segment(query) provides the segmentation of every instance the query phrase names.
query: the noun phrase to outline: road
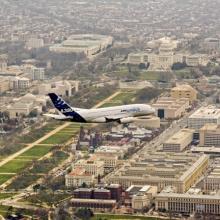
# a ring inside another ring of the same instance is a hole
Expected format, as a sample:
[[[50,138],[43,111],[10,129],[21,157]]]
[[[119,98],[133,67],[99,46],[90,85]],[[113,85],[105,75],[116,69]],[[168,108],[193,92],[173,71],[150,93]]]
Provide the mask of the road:
[[[12,160],[26,151],[39,144],[43,141],[50,137],[71,124],[71,122],[66,122],[66,123],[58,127],[44,136],[33,143],[28,145],[28,146],[19,151],[12,155],[6,158],[5,160],[1,161],[0,166],[1,166],[7,163]],[[33,189],[33,185],[37,183],[41,183],[42,182],[42,178],[41,178],[33,184],[17,195],[12,198],[14,199],[9,198],[1,201],[1,204],[16,207],[28,209],[34,209],[34,206],[30,206],[18,201],[19,200],[28,195],[26,194],[31,192],[30,191]],[[104,100],[93,106],[93,108],[97,108],[109,101],[120,93],[120,91],[116,91],[116,92]],[[50,173],[55,173],[62,165],[63,167],[66,162],[69,162],[73,159],[71,158],[69,158],[57,167],[50,171]],[[43,157],[50,155],[50,153],[49,153]],[[2,185],[2,186],[7,183],[7,182],[3,184]]]
[[[117,96],[117,95],[121,93],[120,89],[119,91],[117,91],[107,98],[100,102],[92,108],[99,108],[100,107],[106,103],[110,101],[112,100],[110,99],[112,99]]]
[[[5,159],[0,162],[0,167],[4,165],[14,159],[19,156],[23,153],[32,148],[36,145],[37,145],[43,141],[47,139],[58,132],[71,124],[71,122],[66,122],[66,123],[62,125],[51,131],[47,134],[36,141],[32,143],[27,145],[28,146],[24,148],[13,154],[9,156]]]

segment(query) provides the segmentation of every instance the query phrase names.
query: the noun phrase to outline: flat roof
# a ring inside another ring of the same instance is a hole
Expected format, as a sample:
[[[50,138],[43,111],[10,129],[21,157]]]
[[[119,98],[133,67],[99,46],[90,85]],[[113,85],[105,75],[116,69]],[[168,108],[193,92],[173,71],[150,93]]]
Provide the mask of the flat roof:
[[[213,106],[209,106],[207,107],[202,107],[200,108],[190,116],[189,115],[189,119],[197,118],[201,119],[199,118],[207,119],[211,119],[215,118],[216,119],[220,118],[220,109],[217,108]]]
[[[220,200],[220,195],[216,194],[217,195],[211,195],[195,194],[190,194],[184,193],[186,194],[172,193],[162,193],[164,192],[161,193],[155,196],[157,197],[155,198],[160,197],[172,198],[174,197],[181,198],[202,199],[209,199]]]
[[[213,147],[194,147],[190,150],[193,152],[198,152],[213,153],[220,153],[220,147],[216,147],[212,146]]]
[[[166,141],[165,140],[164,144],[182,144],[183,140],[188,136],[193,134],[194,130],[192,129],[184,129],[180,130],[180,131],[176,133],[172,136]]]

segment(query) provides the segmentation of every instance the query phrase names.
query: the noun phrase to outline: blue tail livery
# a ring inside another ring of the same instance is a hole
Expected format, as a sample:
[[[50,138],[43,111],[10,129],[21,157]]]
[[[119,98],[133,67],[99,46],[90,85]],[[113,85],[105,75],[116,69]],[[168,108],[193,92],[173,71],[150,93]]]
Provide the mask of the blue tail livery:
[[[50,98],[53,104],[57,110],[67,117],[71,119],[73,119],[73,121],[80,122],[86,122],[86,120],[77,112],[72,109],[71,106],[70,106],[60,97],[54,93],[49,93],[48,95]]]

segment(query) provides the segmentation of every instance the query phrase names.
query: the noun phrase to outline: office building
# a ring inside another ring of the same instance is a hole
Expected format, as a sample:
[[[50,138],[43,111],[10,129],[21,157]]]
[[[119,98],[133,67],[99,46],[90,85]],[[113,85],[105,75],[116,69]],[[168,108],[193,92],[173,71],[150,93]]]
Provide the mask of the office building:
[[[43,47],[44,47],[44,40],[43,39],[35,38],[31,38],[27,40],[26,44],[26,48],[29,49],[37,49]]]
[[[200,146],[211,146],[220,147],[220,125],[214,124],[205,124],[200,130],[199,134],[200,140]]]
[[[158,117],[168,119],[176,119],[182,117],[186,112],[188,108],[189,110],[190,105],[189,104],[189,99],[183,98],[178,99],[170,97],[161,97],[155,102],[157,103],[152,104],[152,108],[153,107],[156,109]]]
[[[186,62],[187,66],[195,67],[200,65],[202,66],[206,66],[208,64],[209,60],[207,55],[201,54],[192,54],[194,55],[190,55],[186,56]]]
[[[219,125],[220,123],[220,110],[213,106],[210,106],[206,107],[202,107],[200,108],[190,116],[189,115],[188,122],[188,127],[194,129],[198,130],[204,126],[205,124],[212,123]]]
[[[156,196],[155,201],[155,209],[158,210],[165,210],[169,212],[178,213],[188,213],[186,214],[198,213],[219,215],[220,213],[220,196],[216,194],[217,195],[202,195],[188,194],[168,193],[161,193]]]
[[[110,200],[88,199],[79,199],[74,198],[70,200],[70,206],[77,208],[89,208],[94,210],[98,212],[99,211],[105,211],[103,212],[111,211],[114,207],[115,209],[116,204],[117,204],[115,200]]]
[[[85,54],[89,58],[101,52],[102,51],[107,50],[105,49],[113,44],[113,39],[111,36],[97,35],[87,34],[83,34],[85,35],[72,35],[69,39],[64,41],[60,44],[56,44],[56,45],[50,47],[50,51],[58,53],[81,53]]]
[[[83,159],[79,160],[71,166],[73,166],[73,169],[77,168],[81,168],[85,169],[86,173],[93,175],[96,177],[101,176],[104,174],[104,162],[99,160],[92,160],[90,159],[86,160]]]
[[[32,75],[31,76],[32,80],[41,80],[41,81],[45,80],[45,69],[43,68],[36,68],[36,67],[32,69]]]
[[[102,188],[101,189],[97,188],[99,189],[94,189],[93,192],[93,197],[94,199],[105,200],[110,200],[111,198],[111,194],[110,190]]]
[[[111,199],[113,200],[120,201],[122,198],[122,189],[121,185],[117,184],[111,184],[107,186],[106,189],[110,190],[111,195]]]
[[[157,194],[157,188],[156,186],[142,185],[131,185],[125,192],[125,204],[130,206],[136,211],[140,211],[148,207],[152,204],[154,196]]]
[[[220,161],[218,160],[217,159],[217,164],[215,163],[214,167],[210,173],[206,176],[205,175],[204,182],[204,190],[208,193],[212,192],[216,192],[220,190],[220,167],[219,163]]]
[[[0,94],[2,94],[10,90],[10,81],[9,77],[0,77]]]
[[[131,161],[127,164],[118,170],[108,175],[106,179],[108,183],[120,184],[123,188],[127,188],[132,185],[146,185],[157,186],[159,191],[163,190],[168,185],[175,187],[177,192],[183,193],[187,191],[204,173],[208,167],[209,157],[206,155],[183,153],[178,153],[156,152],[148,151],[140,157],[136,159]]]
[[[84,185],[82,184],[86,184],[86,186],[92,186],[95,182],[95,180],[94,175],[87,173],[86,174],[86,170],[82,168],[77,168],[73,170],[70,173],[65,176],[65,185],[68,187],[80,187]]]
[[[163,151],[166,152],[180,152],[182,151],[192,142],[193,138],[193,134],[194,130],[192,129],[182,129],[171,137],[166,141],[163,144]]]
[[[79,81],[72,81],[62,80],[64,81],[59,81],[52,83],[45,83],[41,84],[38,88],[39,94],[43,95],[47,95],[49,93],[55,93],[61,96],[72,96],[73,93],[78,91],[79,89]]]
[[[192,102],[196,100],[197,98],[197,91],[189,85],[185,85],[187,84],[183,85],[179,85],[171,89],[171,97],[175,98],[176,99],[186,98],[190,100],[190,102]]]

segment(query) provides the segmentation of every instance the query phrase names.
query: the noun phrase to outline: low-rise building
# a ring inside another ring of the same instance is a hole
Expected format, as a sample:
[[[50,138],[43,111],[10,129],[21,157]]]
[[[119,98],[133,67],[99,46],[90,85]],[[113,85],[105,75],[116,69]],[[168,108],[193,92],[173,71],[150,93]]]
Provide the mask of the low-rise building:
[[[211,146],[220,147],[220,125],[214,124],[205,124],[200,130],[199,134],[200,140],[200,145],[203,146]]]
[[[207,192],[214,192],[212,191],[218,192],[216,191],[220,190],[220,166],[218,165],[216,165],[212,171],[204,178],[204,190]]]
[[[0,77],[0,94],[7,92],[9,89],[10,91],[10,79],[7,77]]]
[[[58,53],[82,53],[89,57],[93,56],[103,51],[108,47],[112,45],[114,39],[110,36],[98,35],[86,34],[82,34],[84,35],[73,35],[69,38],[61,43],[62,44],[57,44],[50,47],[50,51]]]
[[[168,152],[178,152],[182,151],[192,142],[193,138],[193,134],[194,130],[192,129],[182,129],[171,137],[166,141],[163,144],[163,151]]]
[[[187,191],[204,173],[208,167],[209,157],[203,154],[202,155],[185,153],[178,153],[156,152],[148,151],[141,156],[145,158],[138,158],[129,162],[124,166],[118,170],[108,175],[106,179],[108,183],[120,184],[123,188],[127,188],[132,185],[146,185],[157,186],[159,191],[163,190],[167,186],[172,186],[176,188],[177,192],[183,193]]]
[[[87,173],[86,174],[86,170],[82,168],[77,168],[73,170],[71,172],[65,176],[65,185],[68,187],[80,187],[84,184],[86,184],[86,186],[92,186],[94,184],[95,180],[94,175]]]
[[[27,40],[26,44],[26,48],[30,49],[34,48],[38,49],[39,48],[44,47],[44,40],[39,38],[31,38]]]
[[[95,159],[99,160],[104,161],[104,167],[108,169],[109,168],[115,168],[117,165],[118,160],[118,156],[116,155],[114,155],[106,153],[102,154],[103,153],[95,153],[93,157],[92,156],[93,160],[97,160]]]
[[[64,81],[59,81],[52,83],[45,83],[40,85],[38,89],[39,93],[39,94],[43,95],[47,95],[49,93],[55,93],[62,96],[72,96],[73,92],[77,92],[79,88],[79,81],[72,81],[62,80]]]
[[[70,204],[72,207],[81,208],[90,208],[97,211],[111,211],[114,207],[115,209],[116,204],[117,204],[116,200],[112,200],[94,199],[76,199],[74,198],[70,200]]]
[[[157,188],[156,186],[152,186],[146,185],[145,186],[141,185],[131,185],[125,192],[125,203],[126,205],[130,205],[134,210],[139,211],[143,210],[143,209],[148,207],[152,204],[154,196],[155,196],[157,192]]]
[[[85,169],[86,173],[93,175],[96,177],[101,176],[104,174],[104,162],[99,160],[94,160],[90,159],[86,160],[83,159],[79,160],[75,163],[73,165],[73,169],[77,168],[81,168]]]
[[[190,102],[192,102],[196,100],[197,98],[197,91],[189,85],[185,85],[187,84],[183,85],[179,85],[171,89],[171,97],[175,98],[176,99],[186,98],[190,100]]]
[[[190,194],[169,193],[161,193],[156,196],[155,201],[155,209],[160,211],[161,210],[165,210],[169,212],[182,213],[192,214],[193,213],[202,213],[218,215],[220,214],[220,196],[218,195],[210,195]]]
[[[170,97],[161,97],[151,106],[157,110],[157,113],[158,117],[168,119],[174,119],[182,117],[190,107],[189,103],[189,99],[183,98],[178,99]]]
[[[195,112],[191,115],[189,116],[188,121],[188,127],[194,129],[198,130],[204,126],[205,124],[212,123],[219,125],[220,123],[220,110],[213,106],[209,106],[207,107],[202,107],[200,108]]]
[[[205,66],[207,65],[209,61],[207,55],[201,54],[193,54],[195,55],[190,55],[186,56],[186,63],[188,66],[192,66],[193,67],[198,66],[200,65]]]
[[[5,112],[6,110],[9,114],[10,119],[11,118],[15,118],[21,116],[28,116],[32,110],[33,112],[34,108],[38,113],[41,113],[42,111],[42,107],[45,106],[46,106],[46,97],[42,97],[33,95],[29,93],[19,98],[13,100],[13,103],[12,103],[7,106],[6,105]]]

